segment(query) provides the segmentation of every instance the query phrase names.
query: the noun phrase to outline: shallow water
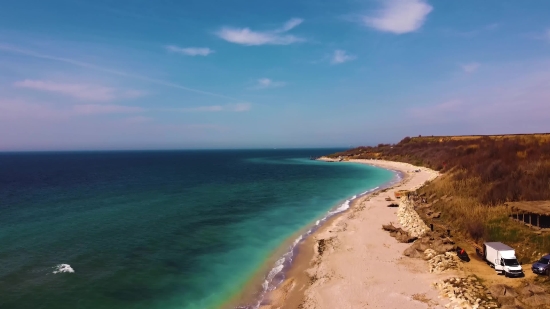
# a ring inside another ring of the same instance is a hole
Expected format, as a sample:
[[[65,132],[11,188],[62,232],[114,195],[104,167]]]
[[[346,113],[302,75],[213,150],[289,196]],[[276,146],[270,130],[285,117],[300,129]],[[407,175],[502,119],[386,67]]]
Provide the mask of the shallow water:
[[[332,208],[342,204],[345,199],[390,181],[394,173],[365,165],[329,163],[308,160],[307,157],[331,153],[334,149],[317,150],[112,152],[0,154],[0,308],[214,308],[242,288],[249,278],[286,239],[308,224],[322,217]]]

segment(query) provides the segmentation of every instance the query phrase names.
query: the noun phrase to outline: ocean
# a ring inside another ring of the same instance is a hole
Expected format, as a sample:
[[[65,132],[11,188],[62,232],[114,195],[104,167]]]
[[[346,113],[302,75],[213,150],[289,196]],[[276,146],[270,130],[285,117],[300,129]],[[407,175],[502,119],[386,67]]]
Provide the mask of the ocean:
[[[392,181],[396,177],[393,172],[360,164],[311,161],[309,157],[333,153],[339,149],[273,150],[83,152],[0,153],[0,308],[95,309],[103,308],[194,309],[217,308],[242,290],[274,254],[300,231],[313,227],[329,214],[345,210],[350,198]],[[283,268],[291,261],[293,252],[290,247],[262,275],[263,286],[258,286],[259,291],[273,289],[284,275]],[[248,308],[254,308],[257,303],[251,302]]]

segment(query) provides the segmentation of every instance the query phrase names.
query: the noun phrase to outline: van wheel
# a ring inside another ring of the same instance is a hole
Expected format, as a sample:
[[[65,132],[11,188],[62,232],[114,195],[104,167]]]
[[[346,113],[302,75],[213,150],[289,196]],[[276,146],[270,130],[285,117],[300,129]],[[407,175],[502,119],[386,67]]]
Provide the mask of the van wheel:
[[[550,276],[550,268],[547,268],[545,271],[545,275]]]
[[[503,271],[505,277],[508,278],[509,277],[507,272],[505,271]]]

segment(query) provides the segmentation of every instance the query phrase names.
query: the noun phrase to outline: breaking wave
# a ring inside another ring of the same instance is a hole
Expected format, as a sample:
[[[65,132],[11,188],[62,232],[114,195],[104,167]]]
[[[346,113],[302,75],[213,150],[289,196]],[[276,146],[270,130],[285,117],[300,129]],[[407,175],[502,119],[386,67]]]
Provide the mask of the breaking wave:
[[[74,269],[68,264],[60,264],[54,267],[55,269],[53,272],[53,274],[64,273],[74,273]]]

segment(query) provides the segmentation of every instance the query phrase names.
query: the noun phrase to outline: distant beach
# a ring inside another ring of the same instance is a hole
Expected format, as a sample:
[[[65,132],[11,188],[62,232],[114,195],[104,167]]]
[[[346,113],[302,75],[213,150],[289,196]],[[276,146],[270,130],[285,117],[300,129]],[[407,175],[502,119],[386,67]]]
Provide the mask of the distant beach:
[[[374,308],[426,308],[426,303],[414,299],[413,295],[422,295],[427,299],[431,299],[433,306],[440,305],[437,301],[437,291],[431,288],[430,284],[442,275],[430,274],[427,265],[423,261],[410,259],[402,256],[402,252],[409,245],[399,243],[380,228],[384,224],[397,221],[395,209],[387,207],[386,197],[394,198],[394,191],[399,190],[415,190],[438,176],[438,172],[404,163],[376,160],[351,160],[350,162],[367,164],[393,171],[402,175],[402,179],[389,187],[354,199],[349,210],[331,218],[299,245],[297,254],[284,282],[275,290],[270,293],[267,300],[260,308],[264,309],[287,308],[363,308],[367,306]],[[328,158],[323,157],[318,160],[335,161]]]

